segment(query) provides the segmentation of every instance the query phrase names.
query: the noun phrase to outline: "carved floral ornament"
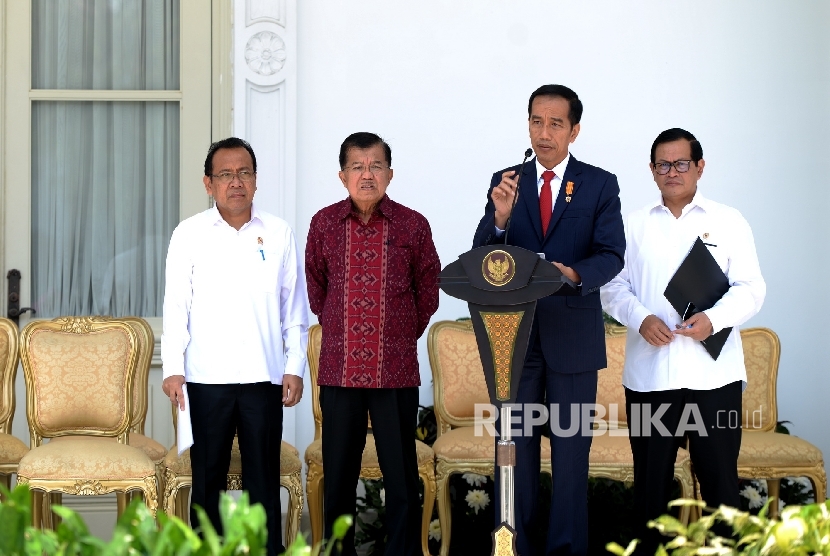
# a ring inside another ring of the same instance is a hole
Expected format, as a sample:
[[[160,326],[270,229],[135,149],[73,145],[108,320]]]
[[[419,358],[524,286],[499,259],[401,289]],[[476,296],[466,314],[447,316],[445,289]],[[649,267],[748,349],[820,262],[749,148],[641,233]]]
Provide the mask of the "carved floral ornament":
[[[287,55],[285,48],[285,43],[281,37],[270,31],[262,31],[252,36],[248,41],[245,48],[245,59],[250,69],[258,74],[265,76],[269,76],[274,74],[281,70],[284,65]]]

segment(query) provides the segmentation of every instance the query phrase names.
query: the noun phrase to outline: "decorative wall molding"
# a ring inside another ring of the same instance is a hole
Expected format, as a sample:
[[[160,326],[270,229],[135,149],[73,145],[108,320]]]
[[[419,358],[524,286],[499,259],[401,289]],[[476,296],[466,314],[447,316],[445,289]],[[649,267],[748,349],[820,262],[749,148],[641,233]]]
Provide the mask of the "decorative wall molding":
[[[287,56],[285,43],[281,37],[271,31],[265,30],[255,34],[248,40],[245,50],[245,59],[249,68],[256,73],[263,76],[269,76],[275,74],[281,70],[285,63]]]
[[[247,0],[246,11],[245,25],[249,26],[254,23],[260,22],[273,23],[286,28],[286,0]]]

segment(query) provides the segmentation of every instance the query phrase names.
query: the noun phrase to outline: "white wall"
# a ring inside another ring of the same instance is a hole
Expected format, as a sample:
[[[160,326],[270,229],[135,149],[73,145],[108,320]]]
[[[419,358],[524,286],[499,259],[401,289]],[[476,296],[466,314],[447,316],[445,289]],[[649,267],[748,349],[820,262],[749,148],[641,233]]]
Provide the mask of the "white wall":
[[[319,209],[347,195],[336,176],[339,144],[352,131],[374,131],[391,143],[395,173],[389,196],[423,213],[430,221],[443,265],[471,246],[473,231],[481,215],[491,173],[518,162],[527,146],[526,105],[529,94],[542,83],[563,83],[574,89],[585,103],[582,132],[571,150],[576,157],[614,172],[619,177],[624,214],[654,199],[657,192],[647,168],[650,144],[662,129],[679,126],[694,132],[702,143],[707,167],[700,186],[707,196],[738,208],[752,225],[768,291],[765,307],[747,326],[769,326],[781,336],[782,350],[779,384],[779,418],[794,422],[793,432],[816,444],[830,458],[830,436],[824,431],[830,388],[825,369],[829,356],[826,325],[830,301],[822,284],[829,268],[825,260],[829,236],[826,210],[830,196],[827,169],[830,141],[826,128],[830,120],[830,41],[827,37],[830,5],[822,0],[790,2],[768,0],[678,1],[429,0],[417,2],[302,0],[298,3],[298,133],[297,234],[303,248],[310,218]],[[302,451],[314,432],[307,399],[298,410],[297,443]],[[466,316],[466,304],[443,295],[435,320]],[[432,403],[430,372],[423,339],[421,345],[422,404]]]

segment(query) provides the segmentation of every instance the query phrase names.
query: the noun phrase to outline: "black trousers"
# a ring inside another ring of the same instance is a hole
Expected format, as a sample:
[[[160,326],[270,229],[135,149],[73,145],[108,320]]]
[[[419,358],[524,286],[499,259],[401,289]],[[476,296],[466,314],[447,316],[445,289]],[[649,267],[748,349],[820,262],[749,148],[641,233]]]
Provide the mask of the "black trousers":
[[[415,439],[415,428],[418,405],[418,391],[417,387],[380,389],[321,386],[322,434],[325,538],[330,538],[334,521],[343,514],[354,515],[356,507],[356,489],[366,437],[368,422],[367,414],[371,415],[373,432],[385,491],[386,523],[388,534],[386,554],[398,556],[421,555],[420,529],[421,509]],[[352,556],[356,554],[353,528],[344,539],[341,555]]]
[[[670,501],[674,466],[678,447],[688,444],[694,471],[700,483],[701,495],[709,507],[717,507],[722,504],[739,508],[737,464],[741,443],[741,408],[742,382],[737,381],[713,390],[691,390],[687,389],[647,392],[637,392],[626,388],[626,411],[629,419],[630,439],[634,462],[634,514],[639,527],[638,536],[643,542],[638,548],[638,554],[654,554],[657,544],[669,540],[646,526],[647,522],[667,512],[667,505]],[[727,536],[731,533],[726,530],[718,533]]]
[[[538,333],[531,338],[517,394],[518,409],[513,409],[512,418],[520,417],[522,434],[513,437],[516,447],[516,466],[514,472],[514,503],[517,538],[517,551],[520,556],[555,555],[586,555],[588,550],[588,509],[587,504],[589,455],[593,437],[590,429],[592,418],[583,423],[583,407],[596,402],[597,371],[578,373],[555,373],[547,364],[541,349]],[[537,509],[540,469],[540,440],[543,426],[549,429],[552,455],[552,488],[547,540],[539,537],[540,520]],[[527,427],[534,407],[525,404],[545,405],[548,411],[556,409],[545,424]],[[500,524],[500,474],[495,471],[496,525]],[[496,430],[500,432],[500,419],[497,419]]]
[[[190,404],[194,443],[191,452],[193,482],[191,496],[191,525],[195,528],[199,522],[193,507],[197,505],[203,507],[213,526],[221,536],[223,531],[218,506],[220,492],[226,490],[233,438],[237,433],[242,462],[242,488],[249,493],[250,503],[261,503],[266,510],[268,534],[268,554],[282,554],[281,511],[279,494],[280,458],[283,419],[282,386],[262,382],[249,384],[209,384],[187,383]]]

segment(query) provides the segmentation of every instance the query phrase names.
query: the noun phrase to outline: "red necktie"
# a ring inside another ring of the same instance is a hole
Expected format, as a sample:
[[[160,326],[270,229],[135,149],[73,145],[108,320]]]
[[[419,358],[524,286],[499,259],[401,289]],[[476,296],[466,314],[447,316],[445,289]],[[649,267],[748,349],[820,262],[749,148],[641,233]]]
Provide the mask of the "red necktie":
[[[550,222],[552,213],[552,195],[551,182],[555,175],[553,171],[547,170],[542,173],[543,183],[540,194],[539,200],[541,221],[543,234],[546,234],[548,226]]]

